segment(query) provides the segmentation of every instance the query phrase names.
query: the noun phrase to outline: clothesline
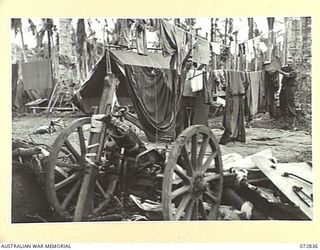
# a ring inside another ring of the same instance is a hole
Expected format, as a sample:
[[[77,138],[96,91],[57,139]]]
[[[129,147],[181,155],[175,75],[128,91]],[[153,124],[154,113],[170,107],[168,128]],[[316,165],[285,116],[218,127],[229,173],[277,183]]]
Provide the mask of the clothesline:
[[[248,73],[259,72],[263,72],[264,70],[247,71],[243,70],[239,70],[225,69],[224,69],[215,69],[211,71],[226,71],[239,72]],[[200,73],[189,78],[187,79],[190,80],[199,76],[203,75],[205,73],[203,72]]]
[[[268,34],[275,31],[276,30],[270,30],[270,31],[262,33],[259,35],[253,38],[244,40],[241,42],[237,42],[233,45],[236,46],[237,46],[237,45],[245,43],[251,40],[254,40],[263,36],[264,35]],[[213,43],[217,43],[221,46],[230,48],[233,46],[229,45],[226,45],[222,43],[216,42],[211,42]],[[208,42],[210,43],[209,40]]]
[[[257,36],[253,38],[247,39],[243,41],[238,43],[237,41],[235,44],[235,46],[239,44],[245,43],[251,40],[252,40],[262,37],[264,35],[268,34],[272,32],[280,32],[273,29],[272,30],[265,32],[264,32]],[[197,38],[197,39],[202,40],[206,42],[211,43],[210,41],[209,41],[206,39],[199,36],[195,35],[189,31],[187,31],[173,24],[172,25],[181,30],[187,33],[192,35]],[[220,46],[227,47],[231,48],[231,45],[226,45],[222,43],[214,41],[212,43],[218,43]],[[289,23],[293,22],[294,21],[289,21]]]

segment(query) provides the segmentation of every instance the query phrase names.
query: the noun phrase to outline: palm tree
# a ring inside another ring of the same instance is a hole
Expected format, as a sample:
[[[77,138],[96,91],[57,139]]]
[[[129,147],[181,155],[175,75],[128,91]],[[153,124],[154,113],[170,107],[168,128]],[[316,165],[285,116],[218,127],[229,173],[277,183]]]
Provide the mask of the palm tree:
[[[19,32],[20,34],[22,46],[22,50],[23,56],[24,61],[27,62],[27,57],[25,49],[24,39],[22,29],[22,23],[21,18],[12,18],[11,21],[11,29],[14,30],[16,36]]]
[[[53,24],[53,20],[52,19],[48,19],[42,18],[42,25],[40,30],[38,32],[36,26],[31,19],[28,19],[28,20],[30,27],[31,30],[34,36],[36,37],[37,41],[37,47],[39,51],[43,46],[43,38],[45,34],[46,33],[47,33],[48,41],[48,54],[50,58],[51,56],[51,40]]]

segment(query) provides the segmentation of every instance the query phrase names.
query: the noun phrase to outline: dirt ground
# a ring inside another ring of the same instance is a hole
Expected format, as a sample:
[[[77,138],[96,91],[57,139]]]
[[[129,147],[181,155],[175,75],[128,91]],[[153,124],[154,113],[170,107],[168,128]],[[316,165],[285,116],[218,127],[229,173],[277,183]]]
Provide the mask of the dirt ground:
[[[272,154],[280,162],[292,162],[311,161],[312,157],[311,130],[305,129],[309,126],[304,126],[300,123],[297,131],[281,130],[281,121],[270,121],[267,115],[260,115],[253,121],[251,128],[246,128],[246,143],[235,142],[231,142],[226,145],[220,145],[222,156],[233,153],[238,153],[244,157],[254,154],[264,149],[268,148],[272,150]],[[36,185],[33,174],[28,172],[23,172],[24,168],[13,165],[13,170],[14,176],[12,184],[13,195],[12,222],[42,222],[44,218],[55,218],[48,206],[43,187]],[[12,118],[12,139],[23,139],[30,142],[32,140],[37,144],[45,144],[51,147],[59,133],[59,131],[49,134],[37,135],[33,134],[39,126],[48,125],[52,119],[60,118],[66,126],[79,117],[78,113],[65,113],[44,114],[15,114]],[[219,116],[209,119],[209,126],[213,131],[218,141],[223,133],[222,121],[222,117]],[[170,146],[162,142],[154,143],[146,142],[147,148],[165,148],[167,145],[170,150]],[[145,138],[144,133],[137,128],[136,133],[143,139]]]
[[[235,142],[231,142],[226,145],[220,145],[223,156],[231,153],[238,153],[244,157],[258,152],[266,148],[271,148],[273,154],[279,162],[291,162],[312,161],[312,150],[311,129],[310,124],[306,124],[303,120],[297,123],[298,131],[293,131],[281,129],[284,123],[280,120],[270,120],[267,114],[259,114],[252,123],[250,128],[246,128],[246,143]],[[51,120],[59,117],[66,125],[78,118],[79,114],[63,112],[51,114],[21,114],[12,116],[12,139],[23,139],[30,141],[30,136],[35,143],[43,143],[51,146],[60,131],[51,134],[37,135],[31,134],[40,126],[49,124]],[[219,141],[223,132],[222,121],[222,116],[210,118],[209,122],[209,126],[213,131]],[[158,145],[156,143],[149,143],[150,147]],[[136,132],[142,133],[140,130]],[[159,145],[161,147],[164,145]]]

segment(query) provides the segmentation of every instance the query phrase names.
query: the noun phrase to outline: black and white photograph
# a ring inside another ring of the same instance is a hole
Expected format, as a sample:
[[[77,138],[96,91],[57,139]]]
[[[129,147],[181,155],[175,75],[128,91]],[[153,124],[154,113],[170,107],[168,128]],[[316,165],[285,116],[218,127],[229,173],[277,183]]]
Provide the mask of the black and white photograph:
[[[48,223],[99,222],[144,223],[166,221],[314,221],[313,182],[317,180],[313,175],[312,156],[312,16],[267,16],[141,17],[134,16],[104,17],[14,17],[10,18],[12,147],[11,206],[10,223]]]

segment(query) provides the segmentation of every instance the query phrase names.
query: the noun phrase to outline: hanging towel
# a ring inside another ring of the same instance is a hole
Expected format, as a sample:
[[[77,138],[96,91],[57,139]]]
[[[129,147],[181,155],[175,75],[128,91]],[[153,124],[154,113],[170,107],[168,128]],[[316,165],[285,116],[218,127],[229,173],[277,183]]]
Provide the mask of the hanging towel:
[[[264,42],[260,42],[260,48],[263,53],[265,53],[268,49],[265,43]]]
[[[260,81],[258,72],[248,72],[249,80],[250,81],[251,99],[250,108],[249,106],[250,115],[254,116],[255,115],[258,113],[259,97],[259,95]]]
[[[254,58],[254,53],[253,40],[249,40],[245,42],[246,44],[246,57],[248,62],[251,62]]]
[[[235,42],[231,42],[230,49],[230,51],[231,55],[235,55],[236,53],[236,43]]]
[[[194,50],[193,59],[194,61],[200,64],[207,64],[208,66],[210,59],[210,43],[207,41],[202,39],[198,39],[194,46]]]
[[[193,76],[191,80],[191,84],[192,92],[196,92],[202,90],[203,88],[203,71],[201,70],[194,70],[194,72]]]

